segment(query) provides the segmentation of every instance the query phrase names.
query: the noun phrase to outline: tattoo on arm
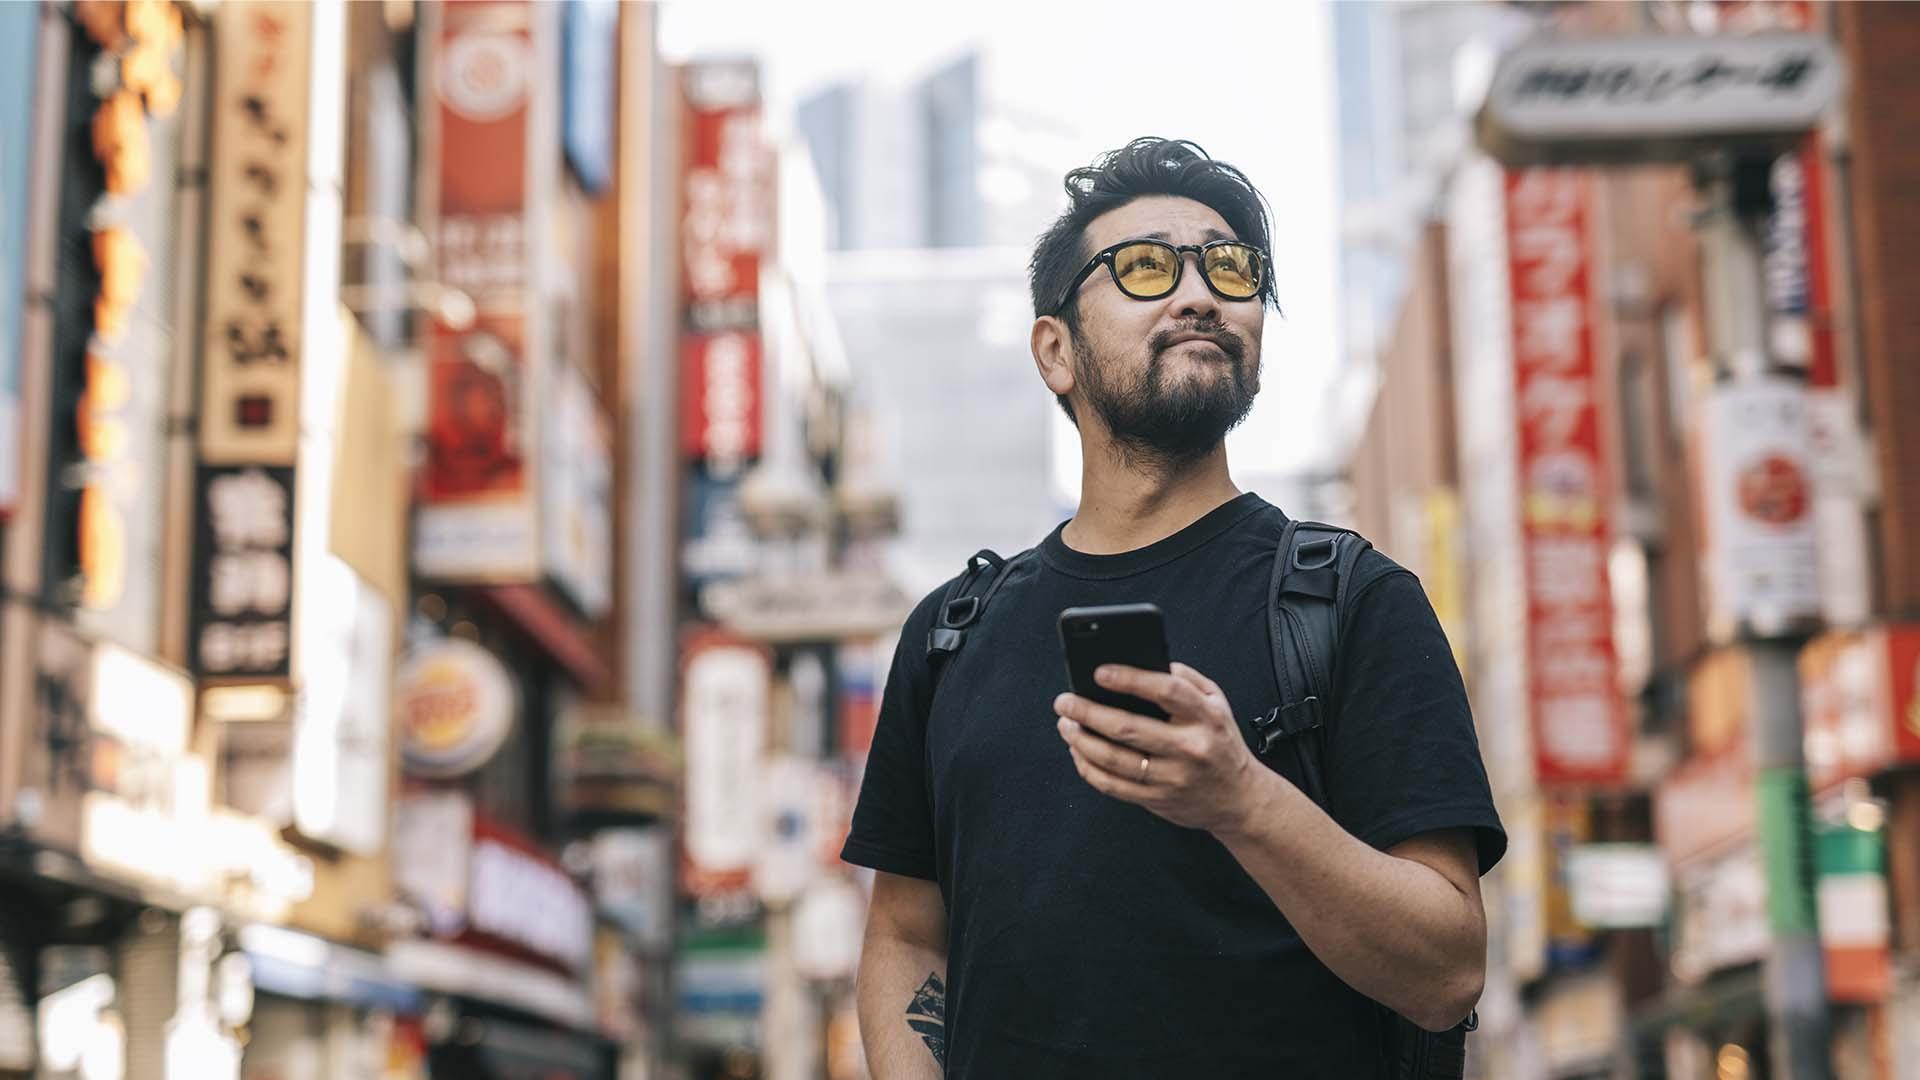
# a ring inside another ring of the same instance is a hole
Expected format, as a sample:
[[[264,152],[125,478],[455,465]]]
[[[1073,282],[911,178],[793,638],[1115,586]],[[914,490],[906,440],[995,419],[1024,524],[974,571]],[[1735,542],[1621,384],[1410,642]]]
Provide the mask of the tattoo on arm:
[[[937,973],[930,973],[925,982],[916,991],[905,1011],[909,1028],[922,1038],[937,1062],[944,1068],[946,1063],[946,1034],[945,1025],[946,991],[945,985]]]

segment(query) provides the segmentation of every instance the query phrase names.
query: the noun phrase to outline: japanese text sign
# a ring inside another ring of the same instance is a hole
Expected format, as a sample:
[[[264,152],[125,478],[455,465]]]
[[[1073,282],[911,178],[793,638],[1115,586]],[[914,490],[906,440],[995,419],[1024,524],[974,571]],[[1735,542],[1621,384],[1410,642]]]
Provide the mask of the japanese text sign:
[[[224,6],[218,9],[213,146],[210,171],[210,232],[205,331],[206,351],[202,369],[201,449],[204,460],[216,464],[292,464],[297,450],[305,211],[307,196],[307,128],[312,11],[305,3],[264,2]]]
[[[201,466],[199,481],[200,502],[196,515],[193,618],[189,644],[194,672],[209,678],[278,678],[288,676],[291,650],[292,558],[294,534],[294,470],[285,467],[233,466]]]
[[[1601,443],[1600,384],[1594,357],[1588,238],[1589,191],[1584,176],[1569,170],[1531,169],[1508,173],[1505,184],[1523,568],[1527,597],[1529,694],[1537,779],[1543,783],[1617,783],[1625,779],[1630,747],[1626,716],[1617,692],[1608,561],[1610,548],[1609,489]]]

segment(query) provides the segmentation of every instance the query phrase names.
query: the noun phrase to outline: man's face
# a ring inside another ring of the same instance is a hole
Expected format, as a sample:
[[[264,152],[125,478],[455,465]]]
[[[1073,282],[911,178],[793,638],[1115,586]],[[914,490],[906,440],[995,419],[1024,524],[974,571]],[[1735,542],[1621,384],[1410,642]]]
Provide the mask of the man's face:
[[[1259,387],[1260,349],[1265,313],[1261,300],[1225,301],[1209,290],[1192,253],[1181,253],[1185,261],[1177,288],[1165,298],[1143,301],[1130,298],[1119,290],[1103,266],[1078,289],[1079,330],[1074,339],[1074,383],[1078,400],[1095,411],[1121,448],[1175,468],[1203,456],[1247,416]],[[1096,218],[1085,231],[1085,250],[1091,253],[1128,239],[1153,238],[1184,246],[1237,237],[1217,211],[1193,200],[1169,196],[1146,196]]]

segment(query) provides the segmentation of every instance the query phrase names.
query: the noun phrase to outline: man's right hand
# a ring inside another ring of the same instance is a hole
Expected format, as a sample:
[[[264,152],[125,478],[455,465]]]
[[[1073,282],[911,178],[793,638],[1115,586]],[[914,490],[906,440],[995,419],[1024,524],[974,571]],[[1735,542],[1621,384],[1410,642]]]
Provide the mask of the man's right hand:
[[[929,1080],[945,1076],[946,1034],[947,913],[937,885],[931,881],[876,871],[856,989],[860,1027],[868,1065],[874,1080]]]

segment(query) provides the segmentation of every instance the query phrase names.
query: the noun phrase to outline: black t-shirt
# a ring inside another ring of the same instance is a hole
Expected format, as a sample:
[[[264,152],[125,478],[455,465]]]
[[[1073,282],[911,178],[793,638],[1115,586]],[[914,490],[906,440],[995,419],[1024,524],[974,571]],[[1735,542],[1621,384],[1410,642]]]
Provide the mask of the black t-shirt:
[[[1067,686],[1055,618],[1070,606],[1152,601],[1163,610],[1171,655],[1217,681],[1239,717],[1260,715],[1279,703],[1263,598],[1285,516],[1249,492],[1150,547],[1105,557],[1074,552],[1054,533],[1013,571],[934,687],[924,649],[945,585],[918,604],[901,633],[843,859],[874,869],[938,882],[949,914],[947,1075],[966,1078],[1362,1078],[1379,1073],[1380,1014],[1313,957],[1269,898],[1217,840],[1096,792],[1079,777],[1056,730],[1051,700]],[[1505,850],[1460,676],[1446,640],[1415,576],[1371,551],[1355,568],[1335,668],[1322,765],[1332,816],[1354,836],[1382,850],[1430,830],[1474,829],[1483,874]]]

